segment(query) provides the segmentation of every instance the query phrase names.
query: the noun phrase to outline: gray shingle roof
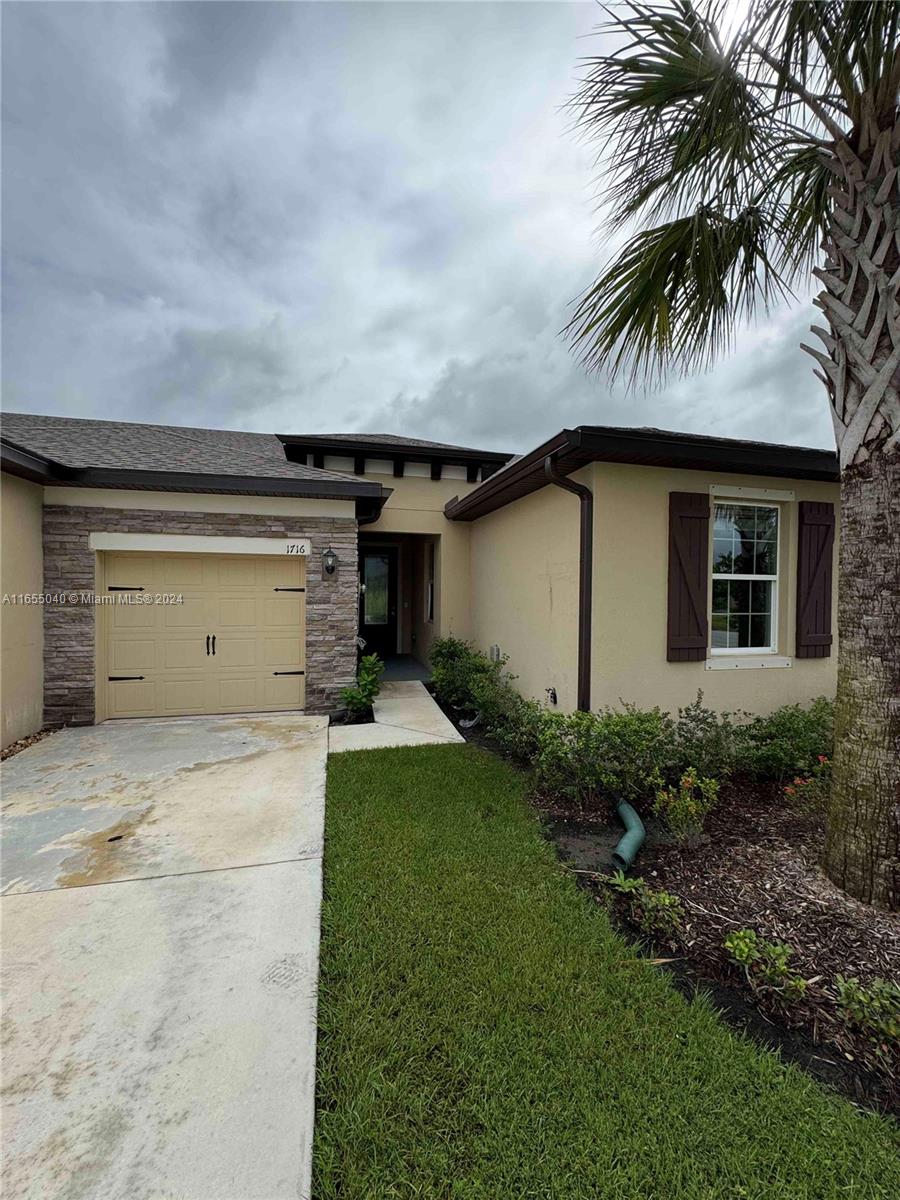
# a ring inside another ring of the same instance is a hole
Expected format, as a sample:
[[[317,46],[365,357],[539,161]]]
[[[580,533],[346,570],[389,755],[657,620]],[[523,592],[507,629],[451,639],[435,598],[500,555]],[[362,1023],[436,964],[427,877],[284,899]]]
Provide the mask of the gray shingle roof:
[[[375,445],[383,445],[387,448],[417,447],[426,450],[456,452],[496,456],[497,452],[476,448],[437,442],[385,433],[340,433],[336,434],[285,435],[284,436],[303,438],[308,437],[310,442],[339,443],[343,441],[359,443],[371,443]]]
[[[287,461],[282,443],[275,435],[232,431],[60,417],[5,412],[0,419],[0,435],[20,447],[68,467],[240,476],[318,481],[360,482],[352,476]]]

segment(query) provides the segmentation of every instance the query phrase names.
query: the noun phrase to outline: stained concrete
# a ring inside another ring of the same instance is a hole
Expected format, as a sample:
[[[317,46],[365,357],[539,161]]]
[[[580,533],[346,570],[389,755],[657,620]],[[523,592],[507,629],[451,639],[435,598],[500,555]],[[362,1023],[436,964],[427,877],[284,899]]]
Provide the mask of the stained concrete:
[[[315,1063],[316,986],[327,734],[325,718],[283,715],[128,722],[62,731],[4,763],[4,895],[2,902],[4,1025],[3,1072],[4,1196],[9,1198],[238,1200],[309,1195]]]
[[[410,745],[421,745],[462,742],[463,738],[437,705],[422,683],[414,681],[385,682],[373,706],[373,723],[363,725],[335,726],[329,731],[329,753],[348,751]]]

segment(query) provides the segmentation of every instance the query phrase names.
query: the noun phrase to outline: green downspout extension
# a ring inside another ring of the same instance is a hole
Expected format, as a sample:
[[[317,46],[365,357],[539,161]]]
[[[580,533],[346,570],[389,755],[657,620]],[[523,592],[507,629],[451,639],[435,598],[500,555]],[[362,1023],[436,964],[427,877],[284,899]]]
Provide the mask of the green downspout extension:
[[[645,838],[645,827],[637,812],[629,803],[622,801],[617,807],[617,813],[625,828],[625,832],[613,851],[612,857],[613,865],[622,870],[626,870],[631,865]]]

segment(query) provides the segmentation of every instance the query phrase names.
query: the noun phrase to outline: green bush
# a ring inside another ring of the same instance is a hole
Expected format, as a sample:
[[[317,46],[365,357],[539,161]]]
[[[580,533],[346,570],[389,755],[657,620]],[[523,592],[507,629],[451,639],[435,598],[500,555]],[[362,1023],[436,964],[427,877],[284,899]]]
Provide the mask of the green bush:
[[[741,747],[741,731],[734,721],[736,714],[727,712],[719,713],[703,705],[703,692],[699,691],[691,704],[679,708],[674,728],[674,756],[679,774],[693,767],[703,777],[719,779],[728,777],[733,771]]]
[[[514,677],[498,669],[494,674],[481,674],[473,682],[471,690],[474,704],[481,716],[485,731],[491,735],[502,749],[517,759],[530,763],[539,751],[540,733],[547,715],[546,710],[535,701],[523,698],[515,689],[512,682]]]
[[[547,796],[568,799],[583,808],[600,808],[624,800],[639,802],[652,794],[654,778],[668,776],[672,766],[672,721],[658,708],[645,711],[626,705],[622,711],[607,710],[597,713],[547,714],[541,726],[536,771],[538,787]]]
[[[885,979],[876,979],[869,985],[862,985],[859,980],[838,975],[836,979],[839,1007],[846,1020],[879,1045],[885,1043],[897,1049],[900,1042],[900,986]]]
[[[684,921],[684,910],[681,900],[676,896],[662,889],[649,888],[641,877],[627,878],[621,870],[604,879],[610,888],[624,897],[628,908],[629,915],[644,933],[670,940],[677,939],[682,929]]]
[[[831,758],[833,739],[833,703],[821,696],[805,709],[798,705],[785,706],[764,717],[757,717],[740,731],[738,759],[736,765],[761,779],[775,780],[782,783],[787,779],[812,773],[821,756]]]
[[[340,698],[350,718],[355,719],[366,714],[380,691],[380,678],[384,670],[384,664],[376,653],[361,658],[357,673],[357,682],[355,686],[342,689]]]
[[[435,639],[431,646],[429,653],[432,670],[432,682],[435,693],[441,702],[455,708],[472,711],[476,709],[475,688],[481,679],[499,676],[506,661],[493,662],[486,656],[475,650],[469,643],[450,637]]]
[[[822,815],[826,812],[830,796],[832,771],[831,761],[824,755],[820,755],[817,764],[809,775],[795,776],[792,782],[783,787],[783,792],[789,805],[801,812],[811,815]]]
[[[663,820],[679,842],[688,843],[694,841],[702,832],[706,816],[716,803],[719,785],[715,779],[699,776],[696,770],[690,766],[684,773],[675,786],[658,787],[653,806],[654,813]]]
[[[728,934],[724,940],[724,946],[732,961],[742,969],[751,987],[756,991],[782,1002],[794,1002],[802,999],[808,983],[790,967],[791,947],[784,943],[766,941],[751,929],[741,929]]]

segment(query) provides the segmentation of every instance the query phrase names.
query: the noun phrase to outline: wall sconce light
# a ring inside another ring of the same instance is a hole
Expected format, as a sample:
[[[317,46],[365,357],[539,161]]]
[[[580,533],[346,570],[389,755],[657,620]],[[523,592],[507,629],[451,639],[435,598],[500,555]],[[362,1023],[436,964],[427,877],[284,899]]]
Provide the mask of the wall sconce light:
[[[322,559],[323,570],[326,575],[330,576],[335,573],[339,561],[338,554],[330,547],[323,552]]]

